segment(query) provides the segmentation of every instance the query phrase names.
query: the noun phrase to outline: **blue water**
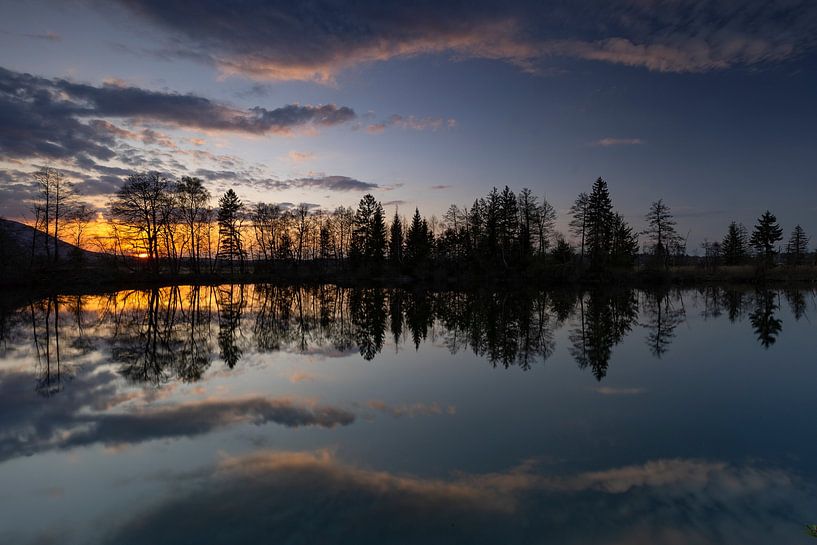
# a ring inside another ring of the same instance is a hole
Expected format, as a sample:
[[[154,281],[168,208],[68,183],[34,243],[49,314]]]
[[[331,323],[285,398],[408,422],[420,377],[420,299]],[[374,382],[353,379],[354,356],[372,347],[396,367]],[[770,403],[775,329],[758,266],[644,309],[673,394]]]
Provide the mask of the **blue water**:
[[[0,544],[394,543],[657,544],[696,543],[775,544],[812,542],[803,525],[817,522],[817,442],[814,438],[817,297],[813,291],[725,289],[438,293],[319,286],[307,288],[237,285],[43,297],[6,294],[0,323]]]

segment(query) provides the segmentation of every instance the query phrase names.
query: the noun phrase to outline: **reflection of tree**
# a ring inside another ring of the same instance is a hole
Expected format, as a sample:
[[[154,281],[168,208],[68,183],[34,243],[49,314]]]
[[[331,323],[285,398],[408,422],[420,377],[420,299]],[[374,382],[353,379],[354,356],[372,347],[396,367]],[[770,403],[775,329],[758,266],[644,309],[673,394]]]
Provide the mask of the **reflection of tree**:
[[[468,345],[476,354],[487,358],[494,366],[500,365],[506,368],[516,364],[527,371],[537,359],[543,361],[553,352],[552,334],[556,322],[550,312],[547,294],[543,292],[529,293],[495,292],[470,292],[458,293],[437,293],[435,311],[445,330],[445,343],[453,354]]]
[[[60,392],[63,388],[62,380],[63,376],[61,361],[60,332],[60,301],[58,297],[54,296],[41,301],[36,306],[31,304],[32,332],[37,355],[37,360],[40,371],[36,384],[35,389],[39,394],[48,397]],[[40,319],[43,325],[39,330],[37,326]]]
[[[185,382],[193,382],[201,379],[204,373],[211,363],[211,354],[208,342],[210,335],[210,317],[209,304],[204,311],[201,305],[202,299],[201,286],[193,286],[187,296],[187,311],[182,311],[183,328],[186,332],[174,362],[178,377]],[[179,287],[173,289],[178,293]]]
[[[685,319],[685,310],[680,292],[667,290],[657,290],[646,294],[643,310],[646,315],[646,319],[641,325],[648,330],[647,344],[652,354],[659,358],[666,352],[675,336],[675,330]]]
[[[176,314],[169,301],[162,310],[162,298],[159,289],[153,289],[147,292],[134,292],[127,296],[123,302],[123,309],[127,309],[129,304],[139,306],[145,304],[145,312],[125,312],[114,314],[122,320],[118,325],[119,332],[112,354],[115,361],[121,362],[121,374],[133,382],[144,382],[158,385],[168,381],[167,370],[174,361],[168,336],[173,327]]]
[[[796,289],[787,289],[784,293],[790,307],[792,313],[796,321],[798,321],[805,316],[807,307],[805,295],[803,291]]]
[[[750,314],[749,319],[759,342],[763,347],[767,349],[776,342],[777,337],[782,330],[782,320],[776,318],[774,313],[779,307],[776,301],[776,293],[770,290],[761,290],[756,292],[755,301],[755,310]]]
[[[231,284],[227,286],[218,286],[217,291],[218,319],[219,323],[218,342],[221,357],[230,369],[233,369],[242,355],[242,349],[238,346],[236,341],[240,326],[241,317],[244,304],[244,285],[237,285]]]
[[[729,320],[733,323],[742,317],[746,311],[748,298],[743,291],[732,289],[723,290],[723,304],[727,307]]]
[[[350,299],[351,322],[357,327],[355,337],[361,356],[368,361],[372,360],[382,349],[384,343],[385,333],[386,314],[384,292],[379,288],[364,288],[353,290]]]
[[[620,342],[630,330],[638,315],[637,299],[633,290],[614,291],[592,290],[587,297],[583,295],[579,296],[578,314],[579,325],[570,335],[571,347],[570,351],[580,368],[590,367],[595,377],[600,381],[606,374],[613,347]]]
[[[405,292],[405,314],[406,324],[411,334],[411,338],[416,350],[420,345],[426,339],[428,330],[432,325],[434,320],[432,300],[430,295],[424,291],[418,292]]]
[[[389,303],[390,327],[393,337],[395,345],[395,349],[398,350],[403,329],[403,318],[404,296],[404,291],[399,289],[389,291]]]

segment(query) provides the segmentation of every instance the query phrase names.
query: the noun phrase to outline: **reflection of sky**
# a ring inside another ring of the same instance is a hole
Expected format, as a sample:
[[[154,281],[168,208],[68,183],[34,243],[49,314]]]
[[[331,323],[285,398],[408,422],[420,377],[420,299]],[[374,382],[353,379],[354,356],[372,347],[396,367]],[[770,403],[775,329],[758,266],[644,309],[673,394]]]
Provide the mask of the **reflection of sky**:
[[[69,349],[62,368],[73,376],[59,393],[47,399],[32,392],[37,367],[28,346],[26,315],[16,324],[0,361],[0,442],[4,461],[0,465],[0,489],[13,492],[0,501],[0,537],[4,542],[27,543],[36,535],[59,537],[59,543],[178,543],[183,537],[195,543],[221,539],[238,542],[260,535],[282,542],[428,542],[533,542],[543,535],[557,543],[749,543],[794,542],[815,511],[815,443],[807,439],[814,407],[810,376],[813,322],[795,320],[784,300],[777,314],[784,326],[776,343],[764,351],[745,316],[731,325],[726,316],[704,319],[702,297],[689,291],[673,305],[684,307],[686,320],[675,329],[673,342],[660,360],[651,355],[645,326],[636,326],[614,350],[607,374],[599,383],[587,369],[578,369],[568,350],[568,333],[578,323],[576,314],[554,332],[555,353],[529,370],[496,368],[466,349],[452,356],[441,344],[445,331],[438,323],[416,352],[409,340],[396,351],[389,334],[383,351],[372,361],[363,361],[357,353],[327,356],[290,352],[259,353],[252,348],[252,304],[242,319],[245,354],[232,371],[216,358],[202,381],[186,384],[173,381],[160,387],[125,384],[109,354],[96,363],[74,363]],[[63,329],[65,343],[71,338],[70,326]],[[652,320],[642,309],[640,324]],[[806,316],[816,311],[811,299]]]

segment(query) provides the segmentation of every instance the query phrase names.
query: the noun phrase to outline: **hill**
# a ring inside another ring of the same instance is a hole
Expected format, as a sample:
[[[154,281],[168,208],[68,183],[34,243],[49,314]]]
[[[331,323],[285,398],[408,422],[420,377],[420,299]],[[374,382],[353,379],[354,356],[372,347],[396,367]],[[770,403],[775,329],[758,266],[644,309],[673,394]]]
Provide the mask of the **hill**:
[[[9,277],[18,277],[30,269],[32,264],[43,264],[53,253],[54,237],[32,227],[16,221],[0,218],[0,274]],[[87,251],[62,240],[58,240],[57,245],[60,261],[66,263],[75,263],[79,262],[92,263],[99,261],[103,254]]]

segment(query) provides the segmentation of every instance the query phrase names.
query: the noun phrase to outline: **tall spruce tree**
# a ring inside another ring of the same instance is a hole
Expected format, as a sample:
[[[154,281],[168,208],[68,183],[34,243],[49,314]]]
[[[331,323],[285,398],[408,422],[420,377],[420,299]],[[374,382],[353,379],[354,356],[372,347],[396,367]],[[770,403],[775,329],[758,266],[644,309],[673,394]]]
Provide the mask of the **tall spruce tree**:
[[[570,213],[572,217],[569,224],[571,233],[580,241],[580,261],[584,261],[586,237],[587,215],[587,209],[589,201],[589,195],[582,191],[577,197],[570,209]]]
[[[773,266],[776,252],[775,244],[783,239],[783,234],[782,229],[777,222],[776,217],[768,210],[759,218],[751,237],[750,242],[755,249],[764,266]]]
[[[805,262],[808,251],[809,238],[802,227],[798,223],[791,234],[786,249],[789,262],[794,265],[801,265]]]
[[[612,238],[612,229],[614,217],[612,203],[606,182],[600,177],[594,183],[588,199],[586,211],[585,230],[586,247],[590,257],[592,267],[596,269],[603,269],[608,263],[610,256],[610,249]]]
[[[241,213],[244,206],[233,189],[229,189],[219,200],[217,215],[219,238],[219,249],[217,257],[228,260],[230,265],[230,271],[234,272],[234,262],[238,260],[242,271],[243,271],[245,253],[243,247],[240,227]]]
[[[389,253],[389,262],[395,266],[399,266],[403,263],[404,243],[404,239],[402,225],[402,221],[396,209],[390,228]]]
[[[726,234],[721,244],[721,254],[724,265],[740,265],[745,261],[748,255],[748,237],[746,229],[742,224],[732,221],[729,226]]]
[[[429,229],[427,221],[421,217],[418,209],[417,208],[407,231],[405,253],[405,262],[411,267],[416,269],[426,265],[431,255],[433,237]]]

